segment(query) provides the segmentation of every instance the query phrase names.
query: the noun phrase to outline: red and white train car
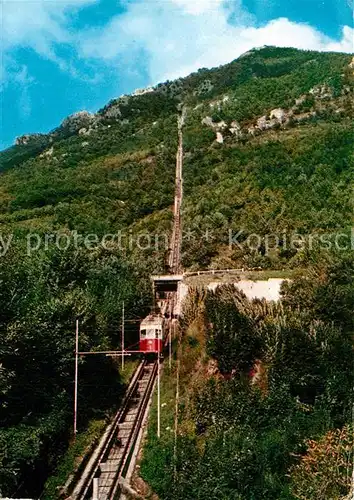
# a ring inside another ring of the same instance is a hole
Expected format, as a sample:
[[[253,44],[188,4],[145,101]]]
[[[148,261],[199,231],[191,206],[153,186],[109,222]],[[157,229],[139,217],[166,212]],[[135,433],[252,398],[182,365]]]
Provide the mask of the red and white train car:
[[[163,315],[159,314],[151,314],[142,320],[140,327],[140,350],[147,353],[152,352],[161,352],[163,347],[164,325],[165,320]]]

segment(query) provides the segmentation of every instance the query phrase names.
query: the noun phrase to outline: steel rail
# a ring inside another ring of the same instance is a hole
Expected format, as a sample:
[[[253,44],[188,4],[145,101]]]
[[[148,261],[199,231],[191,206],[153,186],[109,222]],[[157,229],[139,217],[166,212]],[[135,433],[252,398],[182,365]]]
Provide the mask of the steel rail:
[[[124,456],[119,467],[115,471],[111,487],[108,494],[107,499],[111,500],[115,499],[120,488],[119,479],[120,477],[124,477],[134,453],[135,448],[147,406],[148,406],[155,382],[157,373],[157,365],[158,361],[154,361],[152,369],[145,390],[141,398],[138,412],[130,433],[124,452]],[[100,500],[104,500],[104,497],[99,496]]]
[[[72,500],[82,500],[86,499],[89,492],[93,487],[93,479],[98,472],[103,459],[113,445],[122,418],[127,411],[132,398],[137,389],[147,363],[145,359],[140,364],[136,370],[132,380],[129,385],[120,407],[113,420],[108,426],[99,443],[93,452],[85,468],[81,474],[74,487],[69,498]]]

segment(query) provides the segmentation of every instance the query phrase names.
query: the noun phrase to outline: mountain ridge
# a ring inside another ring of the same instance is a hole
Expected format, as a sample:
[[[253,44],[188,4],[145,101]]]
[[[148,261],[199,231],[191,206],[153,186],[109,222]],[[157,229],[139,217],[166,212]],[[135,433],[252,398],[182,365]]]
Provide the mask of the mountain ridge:
[[[190,80],[200,80],[201,75],[208,74],[212,76],[224,69],[236,63],[243,62],[242,59],[246,58],[248,59],[260,56],[266,51],[287,51],[289,55],[298,52],[310,54],[322,54],[315,51],[299,51],[298,49],[288,48],[280,49],[274,46],[264,46],[251,49],[229,63],[218,67],[208,68],[201,68],[195,72],[185,77],[181,77],[173,81],[168,81],[141,89],[137,89],[130,94],[124,94],[117,98],[111,99],[108,104],[101,108],[95,113],[91,113],[85,110],[75,112],[64,119],[60,125],[47,133],[30,133],[17,137],[15,141],[15,145],[25,145],[40,138],[48,137],[55,141],[55,137],[65,136],[67,133],[66,127],[73,122],[78,122],[78,126],[74,126],[74,133],[80,131],[80,125],[87,124],[87,121],[94,120],[98,118],[109,118],[111,109],[120,104],[125,104],[128,99],[140,97],[147,93],[161,93],[168,94],[182,98],[183,94],[188,86]],[[206,86],[201,85],[199,92],[204,93],[212,90],[213,86],[206,84]],[[327,52],[326,54],[342,55],[348,57],[348,54],[343,53]],[[182,95],[177,91],[182,89]],[[199,89],[196,89],[197,94]]]
[[[95,114],[80,112],[69,117],[50,135],[34,135],[33,140],[0,153],[3,173],[0,197],[0,219],[5,227],[16,232],[31,229],[51,231],[80,229],[85,232],[140,231],[167,231],[173,192],[173,178],[177,131],[176,124],[178,109],[182,102],[186,106],[187,116],[183,134],[185,157],[185,200],[183,210],[185,227],[194,231],[193,241],[184,241],[184,263],[186,267],[285,266],[295,257],[264,258],[246,250],[240,257],[229,248],[226,229],[235,231],[241,224],[247,238],[254,231],[264,239],[264,227],[275,227],[271,220],[262,225],[255,222],[260,207],[264,205],[266,222],[274,209],[276,214],[289,213],[279,226],[301,232],[346,230],[350,227],[351,131],[353,84],[353,63],[351,55],[298,50],[289,48],[263,47],[218,68],[201,69],[187,77],[157,85],[154,89],[112,100]],[[198,238],[210,230],[213,240],[200,247]],[[229,196],[222,201],[219,188],[222,184]],[[312,136],[317,139],[319,147],[311,153]],[[319,185],[326,195],[320,194],[311,180]],[[315,207],[330,214],[318,216]],[[279,178],[279,173],[290,181],[287,185]],[[278,254],[290,255],[288,250],[279,249]],[[156,224],[154,229],[149,220],[152,214]],[[298,192],[290,195],[295,184]],[[150,252],[156,259],[161,254]],[[302,217],[301,205],[306,207]],[[344,183],[341,195],[339,186]]]

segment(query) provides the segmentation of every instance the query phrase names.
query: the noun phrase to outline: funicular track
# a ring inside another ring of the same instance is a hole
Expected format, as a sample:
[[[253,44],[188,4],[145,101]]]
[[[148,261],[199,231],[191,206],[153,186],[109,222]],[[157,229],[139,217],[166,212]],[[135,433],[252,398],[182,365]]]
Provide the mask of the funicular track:
[[[185,108],[182,108],[181,114],[178,117],[178,144],[176,156],[176,165],[175,188],[174,213],[172,237],[171,236],[170,254],[169,263],[170,271],[174,274],[178,274],[180,271],[181,236],[181,210],[183,191],[183,178],[182,174],[183,160],[183,127],[185,116]]]
[[[148,409],[158,372],[158,361],[149,361],[145,359],[140,364],[134,374],[120,408],[113,420],[106,430],[97,447],[89,459],[85,468],[73,488],[67,500],[112,500],[120,498],[122,486],[133,457],[139,444],[139,434]],[[183,138],[182,131],[185,112],[183,107],[178,117],[178,145],[176,159],[175,197],[174,201],[173,224],[168,263],[171,274],[178,274],[180,270],[181,232],[182,178],[183,146]],[[168,344],[168,335],[171,335],[171,321],[173,317],[177,298],[175,292],[168,294],[164,312],[170,319],[165,337],[164,346]]]
[[[153,389],[157,371],[157,361],[149,362],[145,359],[139,365],[129,386],[120,408],[113,421],[107,429],[98,446],[89,461],[81,477],[77,483],[69,498],[73,500],[93,499],[105,500],[119,498],[120,479],[124,474],[129,462],[144,416]]]

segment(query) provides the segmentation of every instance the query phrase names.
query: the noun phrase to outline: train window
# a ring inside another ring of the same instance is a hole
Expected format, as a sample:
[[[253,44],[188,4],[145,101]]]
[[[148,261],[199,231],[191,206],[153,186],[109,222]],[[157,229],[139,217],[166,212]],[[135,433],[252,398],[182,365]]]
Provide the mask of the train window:
[[[140,333],[141,338],[142,337],[146,337],[146,330],[141,330]]]
[[[154,338],[155,331],[153,330],[155,329],[147,329],[147,338]]]

